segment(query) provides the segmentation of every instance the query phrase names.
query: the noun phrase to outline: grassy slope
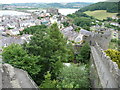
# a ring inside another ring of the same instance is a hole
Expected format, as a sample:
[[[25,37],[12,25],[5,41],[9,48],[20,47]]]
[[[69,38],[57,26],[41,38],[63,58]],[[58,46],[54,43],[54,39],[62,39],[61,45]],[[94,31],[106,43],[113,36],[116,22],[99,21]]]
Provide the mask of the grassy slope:
[[[100,20],[106,19],[107,17],[111,17],[117,14],[118,13],[109,13],[105,11],[107,10],[97,10],[93,11],[89,11],[83,12],[90,16],[92,16]]]

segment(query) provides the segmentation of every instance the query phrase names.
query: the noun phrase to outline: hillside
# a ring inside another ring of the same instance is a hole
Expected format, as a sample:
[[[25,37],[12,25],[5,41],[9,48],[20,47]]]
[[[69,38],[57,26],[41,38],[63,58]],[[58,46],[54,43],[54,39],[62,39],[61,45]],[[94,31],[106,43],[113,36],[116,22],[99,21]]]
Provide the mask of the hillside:
[[[70,3],[14,3],[9,5],[14,6],[29,6],[30,7],[31,6],[35,8],[52,8],[50,7],[57,8],[77,8],[77,9],[87,6],[91,4],[93,4],[93,3],[79,2],[74,2]]]
[[[105,11],[107,10],[96,10],[94,11],[89,11],[83,12],[86,14],[90,16],[92,16],[100,20],[106,19],[108,17],[112,17],[118,13],[110,13]]]
[[[100,10],[107,10],[107,12],[116,13],[118,12],[118,2],[100,2],[93,4],[83,8],[78,11],[79,12],[91,11]]]

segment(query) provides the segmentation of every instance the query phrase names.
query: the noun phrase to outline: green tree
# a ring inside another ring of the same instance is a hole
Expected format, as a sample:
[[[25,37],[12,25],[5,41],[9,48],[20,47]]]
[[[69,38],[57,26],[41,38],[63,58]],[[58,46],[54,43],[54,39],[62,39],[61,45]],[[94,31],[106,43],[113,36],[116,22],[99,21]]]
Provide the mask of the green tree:
[[[87,30],[90,30],[90,26],[92,26],[92,23],[91,23],[93,20],[89,18],[85,17],[77,17],[75,18],[73,23],[76,25],[81,27]]]
[[[64,27],[68,27],[69,25],[69,23],[67,21],[62,23],[64,26]]]
[[[97,24],[100,26],[103,24],[100,22]]]
[[[45,79],[40,86],[40,88],[56,88],[57,82],[56,80],[51,80],[51,75],[49,71],[48,71],[46,75],[45,76],[44,75]]]
[[[68,52],[68,62],[73,62],[74,58],[74,48],[72,44],[70,43],[67,44]]]
[[[24,29],[24,30],[20,32],[21,36],[23,34],[33,34],[38,31],[43,30],[48,27],[44,26],[46,25],[35,25],[37,26],[32,26]]]
[[[41,65],[36,64],[39,62],[38,57],[32,55],[28,55],[26,51],[23,49],[21,45],[15,44],[13,44],[3,49],[3,54],[2,52],[3,60],[5,63],[8,63],[14,66],[14,67],[22,69],[27,71],[30,75],[34,75],[38,73],[38,71],[39,73],[41,69]]]
[[[90,47],[88,43],[86,43],[80,48],[80,52],[77,54],[76,59],[77,60],[83,63],[88,63],[88,62],[90,58]]]
[[[82,29],[79,27],[78,27],[74,30],[77,32],[78,32]]]
[[[50,72],[52,75],[52,79],[57,77],[58,72],[59,74],[59,69],[62,67],[59,65],[62,65],[61,62],[67,62],[68,60],[69,55],[68,54],[67,42],[64,38],[58,27],[56,23],[50,26],[50,27],[43,30],[40,30],[36,32],[33,36],[32,38],[31,36],[31,40],[28,44],[24,44],[24,49],[27,50],[30,55],[39,56],[39,63],[37,64],[42,65],[41,70],[41,71],[38,75],[38,79],[40,75],[44,80],[44,77],[43,77],[47,71],[51,71]],[[40,82],[37,83],[40,84]]]
[[[58,77],[59,82],[57,86],[57,88],[89,88],[90,84],[89,81],[89,77],[88,72],[85,65],[80,65],[79,67],[73,64],[74,65],[72,65],[68,67],[67,66],[63,67],[60,71],[60,73]]]

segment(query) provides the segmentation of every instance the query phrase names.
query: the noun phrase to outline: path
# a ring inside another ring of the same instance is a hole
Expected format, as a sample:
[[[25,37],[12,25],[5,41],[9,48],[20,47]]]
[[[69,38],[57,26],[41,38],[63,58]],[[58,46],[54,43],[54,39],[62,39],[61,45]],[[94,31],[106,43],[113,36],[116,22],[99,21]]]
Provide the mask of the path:
[[[96,47],[91,46],[91,49],[93,56],[96,67],[100,80],[103,87],[103,88],[107,88],[105,87],[110,88],[117,88],[118,87],[115,81],[114,82],[114,78],[112,76],[112,74],[111,74],[106,66],[102,61],[100,57],[95,48]]]

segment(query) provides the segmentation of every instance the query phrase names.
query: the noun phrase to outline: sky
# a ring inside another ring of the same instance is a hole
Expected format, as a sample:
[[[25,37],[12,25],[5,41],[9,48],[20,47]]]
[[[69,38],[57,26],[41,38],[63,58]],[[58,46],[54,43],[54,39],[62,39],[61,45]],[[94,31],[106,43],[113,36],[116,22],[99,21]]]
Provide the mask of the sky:
[[[93,3],[97,2],[104,1],[106,0],[0,0],[0,3],[3,4],[17,3],[39,3],[37,2],[47,3],[60,2],[58,3],[67,2],[95,2]]]

